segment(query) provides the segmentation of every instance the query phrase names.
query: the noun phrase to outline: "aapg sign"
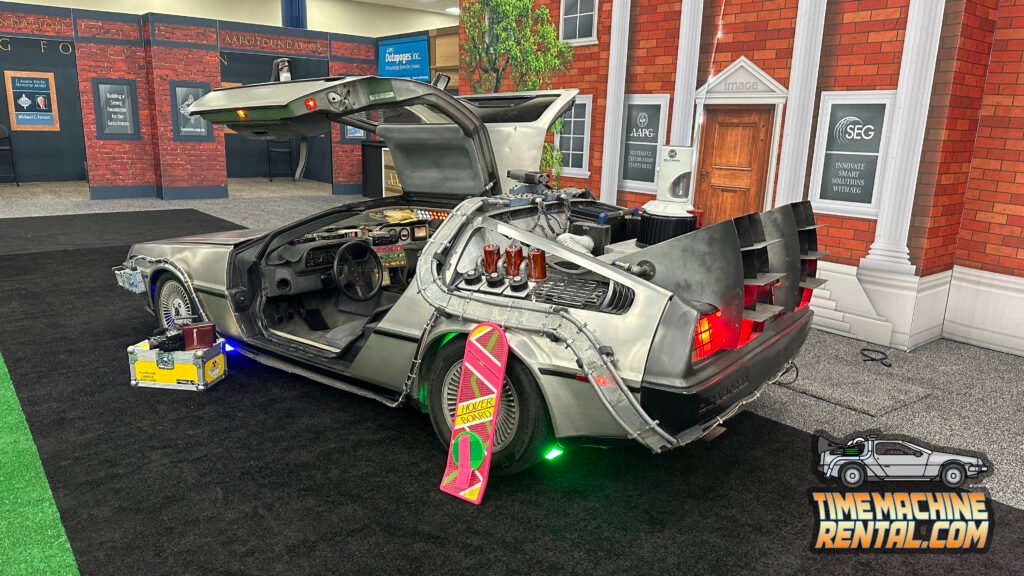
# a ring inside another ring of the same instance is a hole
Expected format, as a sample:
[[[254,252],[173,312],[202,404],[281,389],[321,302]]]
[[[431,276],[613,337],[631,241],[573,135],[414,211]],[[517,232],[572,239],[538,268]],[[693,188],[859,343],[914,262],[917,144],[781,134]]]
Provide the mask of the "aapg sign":
[[[644,139],[643,140],[656,138],[656,131],[653,127],[648,127],[649,121],[649,117],[647,112],[642,111],[636,114],[635,121],[631,124],[628,136],[630,140]]]

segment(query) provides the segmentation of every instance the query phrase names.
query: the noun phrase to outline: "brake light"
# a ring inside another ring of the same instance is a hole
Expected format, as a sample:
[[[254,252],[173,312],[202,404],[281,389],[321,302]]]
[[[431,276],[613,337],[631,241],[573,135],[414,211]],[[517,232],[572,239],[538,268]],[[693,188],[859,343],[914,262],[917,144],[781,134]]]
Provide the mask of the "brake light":
[[[311,97],[312,98],[307,98],[305,101],[305,107],[309,110],[313,110],[317,109],[317,103],[316,99]]]
[[[720,310],[713,313],[702,316],[698,319],[695,329],[693,347],[691,357],[692,362],[696,363],[709,357],[721,348],[721,337],[719,323],[721,316]]]
[[[808,306],[813,295],[813,290],[809,288],[803,288],[802,290],[800,303],[795,308],[800,309]]]

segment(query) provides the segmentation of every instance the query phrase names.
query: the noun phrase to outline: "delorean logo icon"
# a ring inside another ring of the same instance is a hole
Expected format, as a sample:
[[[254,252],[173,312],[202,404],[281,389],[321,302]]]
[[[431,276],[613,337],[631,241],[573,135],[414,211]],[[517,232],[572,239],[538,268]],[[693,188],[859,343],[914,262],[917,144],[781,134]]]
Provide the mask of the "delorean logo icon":
[[[875,135],[875,127],[869,124],[865,124],[861,119],[855,116],[848,116],[841,119],[836,125],[834,129],[834,135],[837,141],[844,144],[854,140],[871,140]]]

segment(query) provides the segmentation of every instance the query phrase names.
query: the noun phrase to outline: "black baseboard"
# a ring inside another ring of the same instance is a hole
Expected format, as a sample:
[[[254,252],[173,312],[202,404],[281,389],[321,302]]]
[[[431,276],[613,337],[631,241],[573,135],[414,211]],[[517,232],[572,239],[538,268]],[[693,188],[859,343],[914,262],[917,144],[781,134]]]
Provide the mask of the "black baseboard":
[[[332,183],[332,195],[362,195],[363,191],[363,185],[360,183]]]
[[[145,198],[158,198],[158,187],[154,184],[144,184],[140,185],[114,186],[90,186],[90,200],[96,200],[122,199]]]
[[[176,187],[162,187],[160,191],[160,198],[164,200],[210,199],[225,198],[229,197],[226,185],[218,186],[198,186]]]

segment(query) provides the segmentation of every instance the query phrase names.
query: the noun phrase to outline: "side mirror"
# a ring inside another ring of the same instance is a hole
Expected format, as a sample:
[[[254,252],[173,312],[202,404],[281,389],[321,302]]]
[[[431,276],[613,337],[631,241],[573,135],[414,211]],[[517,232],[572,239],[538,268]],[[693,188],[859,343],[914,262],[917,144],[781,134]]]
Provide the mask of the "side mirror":
[[[923,456],[923,453],[919,451],[915,451],[914,455],[916,456],[914,457],[919,457]]]
[[[441,90],[445,90],[450,82],[451,77],[447,75],[442,73],[438,73],[434,78],[431,84]]]

